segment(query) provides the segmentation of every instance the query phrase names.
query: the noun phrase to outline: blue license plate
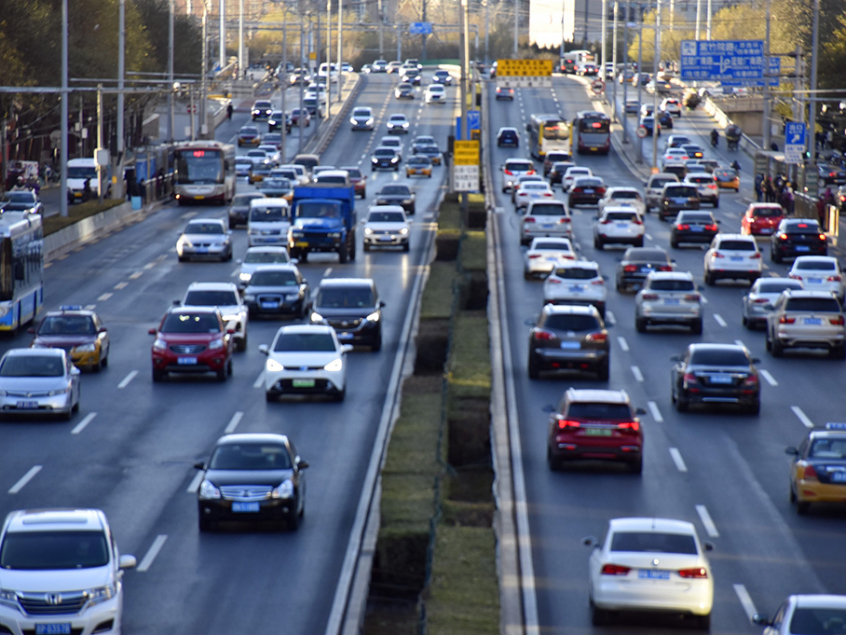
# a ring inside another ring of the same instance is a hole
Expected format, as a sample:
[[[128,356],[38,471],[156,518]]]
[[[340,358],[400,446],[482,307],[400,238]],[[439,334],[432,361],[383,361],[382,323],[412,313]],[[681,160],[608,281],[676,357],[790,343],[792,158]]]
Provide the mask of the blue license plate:
[[[274,309],[278,308],[279,304],[278,302],[262,302],[261,304],[261,308],[266,309]]]
[[[668,580],[670,577],[670,572],[667,570],[638,570],[638,577],[642,579],[653,579]]]
[[[337,336],[339,340],[348,340],[353,338],[353,334],[352,333],[348,333],[340,332],[342,333],[337,333]]]
[[[710,382],[713,384],[732,384],[732,377],[728,375],[710,375]]]
[[[580,285],[574,285],[570,286],[570,291],[573,292],[580,293],[584,291],[584,287]]]
[[[540,225],[545,229],[552,229],[554,228],[554,224],[547,223]]]
[[[617,228],[622,229],[626,229],[628,228],[628,224],[626,223],[617,223],[616,226]]]
[[[595,190],[593,189],[585,189],[584,192],[586,194],[591,194],[595,193]]]
[[[743,261],[743,257],[739,256],[731,256],[730,259],[733,262],[739,262]]]
[[[563,341],[565,342],[560,342],[560,349],[580,349],[581,345],[580,342]]]
[[[678,305],[680,304],[680,300],[675,298],[666,298],[663,302],[667,305]]]
[[[822,283],[822,279],[820,278],[809,277],[807,280],[809,284],[818,284]]]
[[[819,325],[823,324],[821,318],[806,318],[803,320],[804,324],[811,325]]]
[[[691,226],[690,228],[692,232],[703,232],[704,230],[704,228],[700,226]]]
[[[232,502],[232,513],[254,513],[259,512],[260,508],[260,502]]]
[[[831,478],[832,482],[841,483],[846,483],[846,472],[839,471],[841,472],[835,472],[831,474]]]
[[[801,245],[796,247],[796,251],[801,252],[806,252],[810,251],[810,247],[808,246],[803,246]]]
[[[71,631],[71,623],[58,623],[56,624],[35,624],[35,635],[70,635]]]
[[[208,248],[197,248],[196,247],[195,252],[199,254],[204,254],[209,252]]]
[[[38,409],[38,401],[18,401],[15,406],[19,409]]]
[[[177,361],[179,365],[197,365],[197,357],[179,357]]]

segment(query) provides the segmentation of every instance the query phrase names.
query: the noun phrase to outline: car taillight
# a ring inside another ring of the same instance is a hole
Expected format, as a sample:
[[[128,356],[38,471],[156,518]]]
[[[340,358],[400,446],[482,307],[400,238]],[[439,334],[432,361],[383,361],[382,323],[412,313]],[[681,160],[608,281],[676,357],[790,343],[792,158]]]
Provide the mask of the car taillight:
[[[582,188],[580,187],[575,187],[577,188],[572,188],[571,192],[576,193],[582,192]]]
[[[565,419],[560,416],[557,421],[559,429],[563,430],[569,428],[579,428],[581,424],[579,422]]]
[[[532,254],[527,257],[530,259],[535,259],[543,257],[539,254]]]
[[[844,325],[844,321],[845,321],[843,316],[837,316],[839,317],[831,318],[829,320],[830,324],[840,326]]]
[[[635,272],[639,270],[639,267],[635,265],[625,265],[624,267],[624,271],[630,273]]]
[[[635,225],[643,225],[643,223],[640,219],[636,219],[630,222]]]
[[[690,226],[687,224],[678,224],[677,226],[676,224],[676,229],[682,231],[686,231],[690,229]]]
[[[596,279],[592,280],[591,284],[594,285],[604,285],[604,280],[601,278]]]
[[[548,331],[541,329],[535,329],[532,334],[533,339],[540,341],[549,341],[555,338],[554,334]]]
[[[835,177],[836,175],[836,173],[832,171],[832,172],[829,173],[830,178],[831,177]]]
[[[694,384],[698,383],[698,380],[696,376],[692,373],[685,373],[683,377],[683,380],[685,384]]]
[[[551,192],[544,192],[543,196],[546,197],[552,197],[553,195],[553,193]]]
[[[751,259],[759,259],[762,257],[760,252],[757,252],[750,256],[748,257]]]
[[[758,384],[758,377],[755,375],[750,375],[745,378],[742,385],[747,386],[753,386]]]
[[[819,478],[813,466],[809,465],[806,465],[804,471],[803,479],[810,479],[812,478],[815,479]]]
[[[828,283],[829,282],[840,282],[841,280],[841,276],[839,275],[834,275],[827,278]]]
[[[770,301],[764,298],[758,298],[753,301],[754,304],[765,304],[769,302]]]
[[[586,336],[585,340],[592,342],[607,342],[607,334],[603,332],[594,332],[596,333],[591,333]]]
[[[705,226],[705,230],[710,231],[718,231],[718,228],[716,224],[710,224]]]
[[[672,271],[672,267],[669,265],[662,265],[658,267],[658,271],[664,271],[662,272]]]
[[[621,422],[617,424],[617,428],[620,430],[632,432],[638,432],[640,428],[640,425],[638,421],[630,421],[626,422]]]
[[[685,301],[694,302],[699,302],[701,298],[699,294],[697,293],[693,293],[695,294],[687,294],[683,297]]]
[[[713,257],[716,258],[724,258],[725,256],[721,253],[719,251],[715,251],[714,253],[713,251]]]
[[[532,175],[536,173],[534,169],[535,168],[530,168],[528,172],[525,174]]]
[[[789,273],[789,278],[802,281],[802,276],[798,274],[793,273]]]
[[[608,219],[601,221],[601,225],[608,225],[613,223],[613,221]]]
[[[604,564],[601,570],[601,575],[607,575],[624,576],[628,575],[631,569],[630,567],[612,564]]]
[[[645,293],[641,296],[643,300],[653,301],[658,299],[658,295],[653,293]]]
[[[778,235],[778,239],[781,240],[787,240],[787,238],[788,238],[786,234],[783,233]]]
[[[707,184],[707,188],[710,189],[716,189],[717,187],[715,183],[709,183],[711,184]]]
[[[562,217],[559,221],[559,223],[570,223],[571,221],[572,220],[568,217]]]
[[[825,234],[820,233],[818,236],[820,240],[825,241],[826,239],[826,238]]]
[[[708,577],[707,570],[703,567],[694,568],[682,569],[678,571],[679,577],[687,579],[707,579]]]
[[[524,218],[524,220],[525,223],[534,223],[537,221],[533,218],[535,217],[528,217]]]
[[[560,279],[552,277],[549,277],[546,282],[550,284],[561,284],[562,282]]]
[[[604,187],[600,187],[596,188],[596,193],[601,195],[605,195],[604,194],[606,190]]]
[[[510,170],[506,169],[504,171],[506,175],[512,176],[513,174]]]
[[[782,324],[791,324],[795,323],[795,318],[789,317],[782,315],[779,319],[779,323]]]

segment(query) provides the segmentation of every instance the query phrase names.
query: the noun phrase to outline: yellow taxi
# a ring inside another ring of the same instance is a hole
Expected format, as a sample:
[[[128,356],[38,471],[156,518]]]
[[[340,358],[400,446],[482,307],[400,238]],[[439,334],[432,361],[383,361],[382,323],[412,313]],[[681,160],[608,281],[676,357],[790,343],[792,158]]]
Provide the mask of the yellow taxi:
[[[806,514],[812,502],[835,503],[846,503],[846,423],[827,423],[824,429],[812,429],[798,448],[789,446],[785,452],[794,457],[790,473],[790,502],[796,505],[798,514]]]
[[[733,168],[718,168],[713,171],[713,175],[717,185],[718,189],[732,189],[738,192],[740,183],[738,174]]]
[[[416,176],[425,176],[431,179],[432,173],[432,161],[426,156],[417,154],[410,157],[406,163],[405,169],[407,177]]]
[[[61,306],[59,311],[48,312],[37,327],[30,328],[28,332],[35,335],[30,347],[62,348],[66,350],[74,365],[82,369],[88,369],[98,372],[108,365],[108,358],[110,347],[108,332],[99,317],[94,311],[86,310],[77,305]]]

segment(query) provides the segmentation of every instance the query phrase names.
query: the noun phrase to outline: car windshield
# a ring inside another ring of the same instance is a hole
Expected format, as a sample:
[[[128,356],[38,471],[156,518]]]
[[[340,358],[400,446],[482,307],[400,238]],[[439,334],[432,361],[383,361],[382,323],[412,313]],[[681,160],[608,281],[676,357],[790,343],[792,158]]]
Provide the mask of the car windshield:
[[[360,169],[358,168],[341,168],[347,171],[350,178],[361,178],[362,174]]]
[[[245,256],[244,261],[245,264],[266,264],[285,263],[289,262],[287,251],[273,251],[269,252],[263,251],[248,251]]]
[[[692,222],[699,223],[706,223],[710,224],[715,222],[712,216],[707,213],[687,213],[680,214],[679,218],[677,219],[679,223],[688,223]]]
[[[739,251],[756,251],[756,245],[754,241],[740,240],[724,240],[719,243],[718,248],[722,250]]]
[[[706,349],[697,349],[692,352],[689,359],[689,364],[693,365],[714,366],[750,366],[750,360],[746,353],[741,349],[708,348]]]
[[[330,333],[322,332],[305,332],[295,333],[283,333],[279,335],[273,348],[274,352],[331,352],[336,351],[334,339]]]
[[[295,286],[299,284],[295,272],[288,270],[260,271],[260,270],[254,273],[250,281],[250,286],[264,286],[268,287]]]
[[[38,335],[94,335],[98,331],[95,327],[93,319],[89,316],[79,315],[63,315],[61,316],[49,316],[44,319],[38,330]]]
[[[836,269],[834,261],[814,260],[797,261],[794,265],[794,269],[800,270],[827,271],[832,271]]]
[[[217,333],[221,331],[220,324],[216,315],[205,313],[196,314],[192,313],[171,313],[165,319],[159,330],[164,333],[192,333],[196,334]]]
[[[796,608],[793,614],[790,625],[790,633],[806,635],[841,635],[846,634],[846,608]]]
[[[186,228],[184,233],[195,235],[201,234],[212,235],[221,235],[225,233],[223,225],[218,223],[210,223],[197,222],[193,223],[189,223]]]
[[[623,552],[645,552],[668,553],[696,555],[698,552],[695,540],[692,535],[646,531],[640,532],[626,531],[624,532],[614,532],[611,539],[610,551]]]
[[[378,195],[380,196],[385,195],[395,195],[410,196],[410,190],[407,186],[401,185],[390,185],[382,188]]]
[[[553,314],[547,316],[542,324],[543,328],[568,331],[595,331],[601,329],[601,326],[596,318],[592,315],[572,314]]]
[[[371,111],[367,109],[355,109],[353,115],[355,117],[370,117],[371,115]]]
[[[578,280],[589,280],[599,277],[598,271],[596,269],[583,267],[563,267],[555,270],[555,276],[559,278]]]
[[[296,214],[298,218],[340,218],[340,208],[339,204],[331,203],[319,203],[304,201],[297,206]]]
[[[315,307],[330,308],[360,308],[371,307],[375,305],[372,291],[369,286],[359,286],[361,287],[343,288],[321,288],[315,301]]]
[[[789,311],[808,312],[824,312],[841,313],[841,308],[839,302],[834,298],[806,298],[799,297],[795,298],[790,298],[786,303],[785,310]]]
[[[660,279],[654,279],[649,282],[649,290],[670,291],[690,291],[694,290],[694,284],[692,280]]]
[[[399,115],[393,115],[390,117],[390,121],[394,123],[404,123],[406,120],[405,116]]]
[[[430,160],[426,157],[420,156],[416,156],[409,159],[408,164],[413,165],[418,165],[427,166],[430,164]]]
[[[577,402],[570,404],[567,410],[567,417],[571,418],[601,420],[621,420],[630,421],[632,418],[632,413],[628,404],[620,403],[602,403]]]
[[[258,129],[254,127],[245,127],[241,129],[240,134],[245,135],[257,136],[258,134]]]
[[[109,549],[106,537],[102,531],[90,531],[73,530],[69,531],[48,531],[10,532],[6,534],[0,552],[0,568],[7,570],[75,570],[107,566],[110,560]]]
[[[60,377],[64,375],[64,361],[56,355],[16,355],[7,356],[0,367],[0,376],[5,377]]]
[[[669,186],[665,188],[666,196],[671,197],[687,197],[689,198],[696,197],[698,193],[695,187],[685,187]]]
[[[624,260],[632,262],[667,262],[668,258],[666,253],[664,251],[655,249],[638,249],[628,251],[624,256]]]
[[[189,306],[229,306],[239,304],[238,294],[235,291],[199,290],[187,292],[183,305]]]
[[[393,223],[401,223],[405,222],[404,214],[401,212],[372,212],[368,217],[368,222],[373,223],[384,223],[388,222]]]
[[[30,192],[7,192],[3,197],[2,202],[22,203],[31,204],[35,204],[36,200],[36,196]]]
[[[391,157],[395,156],[395,150],[388,148],[379,148],[374,151],[374,156],[379,157]]]
[[[553,204],[536,204],[531,207],[530,215],[535,216],[566,216],[565,208],[563,205]],[[540,184],[543,186],[537,189],[546,189],[546,184]],[[522,186],[528,188],[529,184]]]
[[[291,184],[288,179],[280,178],[272,178],[270,179],[265,179],[261,185],[261,189],[287,190],[291,189]]]
[[[97,172],[95,167],[79,166],[68,166],[68,178],[73,179],[97,179]]]
[[[345,176],[339,175],[322,175],[316,178],[316,182],[320,183],[324,183],[346,185],[349,179]]]
[[[281,206],[267,207],[259,207],[251,209],[250,214],[250,222],[276,222],[286,220],[289,218],[289,208],[286,206]]]
[[[756,217],[777,217],[783,215],[783,210],[779,207],[764,207],[760,208],[753,208],[752,215]]]
[[[278,444],[244,443],[229,443],[218,446],[215,450],[209,462],[209,469],[216,470],[283,470],[292,468],[289,454],[285,446]]]

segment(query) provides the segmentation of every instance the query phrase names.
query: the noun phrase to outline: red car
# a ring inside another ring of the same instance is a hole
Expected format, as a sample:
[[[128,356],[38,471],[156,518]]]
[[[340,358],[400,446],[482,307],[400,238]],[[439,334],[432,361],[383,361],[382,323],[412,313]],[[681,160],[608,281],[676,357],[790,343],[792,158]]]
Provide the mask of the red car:
[[[366,175],[363,174],[360,168],[352,166],[338,168],[348,172],[350,182],[353,186],[355,195],[359,196],[363,199],[366,198],[366,186],[367,180]]]
[[[169,373],[180,374],[198,374],[215,373],[219,381],[225,381],[232,373],[233,329],[227,328],[218,309],[201,307],[183,307],[175,306],[168,310],[157,329],[148,330],[156,338],[152,346],[152,378],[154,382],[162,381]]]
[[[292,126],[300,126],[300,120],[301,112],[303,119],[303,126],[308,127],[310,126],[310,121],[311,117],[307,109],[303,107],[302,111],[298,108],[294,108],[291,112],[290,117]]]
[[[741,221],[741,233],[749,235],[773,235],[784,217],[784,209],[777,203],[752,203],[748,207]]]
[[[633,473],[642,473],[643,429],[636,415],[645,414],[645,410],[633,408],[626,392],[621,390],[589,389],[571,389],[567,390],[549,420],[547,457],[550,469],[557,469],[563,461],[582,460],[609,460],[625,462]]]

